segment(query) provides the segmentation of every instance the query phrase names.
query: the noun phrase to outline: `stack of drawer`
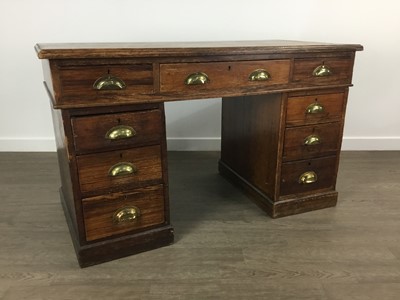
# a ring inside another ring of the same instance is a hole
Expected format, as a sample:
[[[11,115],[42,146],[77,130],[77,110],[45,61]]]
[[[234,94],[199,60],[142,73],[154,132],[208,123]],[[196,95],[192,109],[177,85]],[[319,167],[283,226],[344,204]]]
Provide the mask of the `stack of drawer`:
[[[284,198],[287,195],[304,193],[330,190],[334,189],[336,179],[337,157],[341,142],[342,126],[342,116],[344,108],[345,92],[339,92],[323,94],[319,94],[290,96],[287,101],[287,105],[285,135],[283,150],[280,192],[280,196]]]
[[[86,241],[92,241],[129,232],[137,232],[159,224],[164,224],[166,219],[165,212],[162,159],[162,133],[164,129],[162,109],[157,106],[153,109],[142,111],[132,111],[117,113],[72,117],[71,121],[80,193],[82,197],[82,210]]]

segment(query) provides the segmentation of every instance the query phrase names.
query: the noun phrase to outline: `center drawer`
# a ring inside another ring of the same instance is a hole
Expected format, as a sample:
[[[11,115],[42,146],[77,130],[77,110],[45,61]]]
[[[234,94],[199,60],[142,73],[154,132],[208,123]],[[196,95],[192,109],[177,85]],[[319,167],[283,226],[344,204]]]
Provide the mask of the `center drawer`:
[[[75,149],[78,154],[86,153],[92,151],[101,151],[115,149],[121,147],[147,145],[153,143],[160,143],[161,136],[163,132],[162,113],[159,109],[154,110],[132,112],[124,113],[108,114],[93,116],[78,117],[71,119],[74,138]]]
[[[162,183],[161,147],[159,145],[143,147],[124,150],[77,156],[77,161],[79,181],[81,193],[85,196],[96,195],[103,193],[121,191],[147,185]]]
[[[166,222],[165,221],[163,187],[164,186],[160,185],[137,189],[130,193],[124,194],[114,194],[83,199],[83,211],[86,236],[86,240],[90,241],[114,235],[141,229]]]
[[[211,63],[187,63],[165,64],[160,64],[160,93],[179,93],[183,92],[188,93],[192,91],[201,92],[214,91],[226,89],[240,89],[245,88],[250,89],[265,88],[271,86],[288,83],[290,71],[290,60],[266,60],[262,61],[217,62]]]

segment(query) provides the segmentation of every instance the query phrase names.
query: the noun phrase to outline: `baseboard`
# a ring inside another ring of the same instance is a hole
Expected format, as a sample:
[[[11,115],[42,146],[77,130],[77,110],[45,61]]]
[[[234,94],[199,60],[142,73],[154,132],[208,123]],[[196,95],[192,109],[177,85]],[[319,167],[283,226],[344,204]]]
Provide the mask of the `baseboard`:
[[[56,152],[56,145],[54,137],[29,138],[0,138],[0,152]]]
[[[342,150],[347,151],[396,151],[400,150],[400,137],[344,137],[342,144]]]
[[[344,137],[342,146],[342,150],[347,151],[371,151],[375,150],[400,151],[400,137]],[[44,138],[0,138],[0,152],[51,152],[56,151],[56,145],[53,137],[46,137]],[[221,142],[219,137],[192,138],[192,137],[177,138],[171,137],[172,138],[167,138],[168,150],[175,151],[219,151]]]

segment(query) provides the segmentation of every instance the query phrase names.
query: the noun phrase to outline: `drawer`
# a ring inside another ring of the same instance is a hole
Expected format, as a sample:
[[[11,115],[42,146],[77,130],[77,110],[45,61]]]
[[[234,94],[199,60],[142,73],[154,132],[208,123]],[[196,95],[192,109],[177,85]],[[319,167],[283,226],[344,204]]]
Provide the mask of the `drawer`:
[[[165,223],[164,205],[163,186],[159,185],[138,189],[128,194],[112,194],[91,198],[83,199],[82,203],[86,237],[87,242],[102,238],[108,237],[114,235],[135,231],[160,224]]]
[[[80,188],[83,195],[98,195],[105,192],[110,192],[121,191],[141,186],[162,183],[161,147],[157,145],[154,146],[142,147],[125,150],[83,155],[76,157],[77,163]]]
[[[335,155],[339,145],[341,134],[341,123],[338,122],[334,123],[329,123],[325,124],[286,128],[283,155],[283,161],[296,160],[322,156]]]
[[[331,94],[327,94],[304,96],[290,97],[288,98],[287,107],[286,122],[287,126],[310,124],[337,121],[341,120],[344,109],[345,99],[345,93],[335,93]]]
[[[337,58],[325,57],[327,58],[297,59],[294,60],[294,65],[292,81],[294,83],[303,83],[315,85],[323,85],[346,84],[351,84],[353,63],[353,59],[350,57]]]
[[[110,114],[72,118],[72,126],[74,138],[75,149],[78,154],[93,151],[99,151],[115,149],[119,147],[148,145],[156,143],[159,144],[163,131],[163,126],[162,111],[156,110]]]
[[[161,93],[201,92],[214,91],[226,89],[250,89],[265,88],[271,86],[287,83],[289,79],[290,67],[290,60],[266,60],[262,61],[217,62],[213,63],[190,63],[160,64],[160,89]],[[251,81],[250,77],[254,78]]]
[[[282,163],[280,193],[281,195],[298,194],[317,191],[323,189],[333,189],[336,178],[336,156],[321,158],[294,162]]]
[[[154,92],[153,81],[153,68],[152,64],[134,64],[122,65],[109,65],[75,66],[59,66],[58,71],[58,80],[54,82],[59,85],[58,89],[62,96],[63,102],[70,102],[67,100],[76,100],[81,102],[81,99],[90,99],[106,97],[116,100],[120,97],[138,94],[150,94]],[[59,95],[56,95],[57,100]]]

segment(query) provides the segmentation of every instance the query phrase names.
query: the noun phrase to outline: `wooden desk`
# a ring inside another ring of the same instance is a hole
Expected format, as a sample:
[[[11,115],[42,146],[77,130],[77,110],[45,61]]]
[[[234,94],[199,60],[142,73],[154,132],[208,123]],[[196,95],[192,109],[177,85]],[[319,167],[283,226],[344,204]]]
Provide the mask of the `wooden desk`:
[[[113,44],[37,44],[36,51],[43,64],[45,85],[51,100],[62,184],[60,195],[79,263],[83,267],[167,245],[173,243],[173,229],[170,223],[164,107],[164,102],[192,99],[222,97],[222,145],[219,169],[221,174],[239,186],[264,210],[273,218],[295,214],[336,205],[337,195],[335,189],[348,89],[351,85],[352,73],[355,51],[362,50],[362,46],[283,41],[245,41],[241,42]]]

